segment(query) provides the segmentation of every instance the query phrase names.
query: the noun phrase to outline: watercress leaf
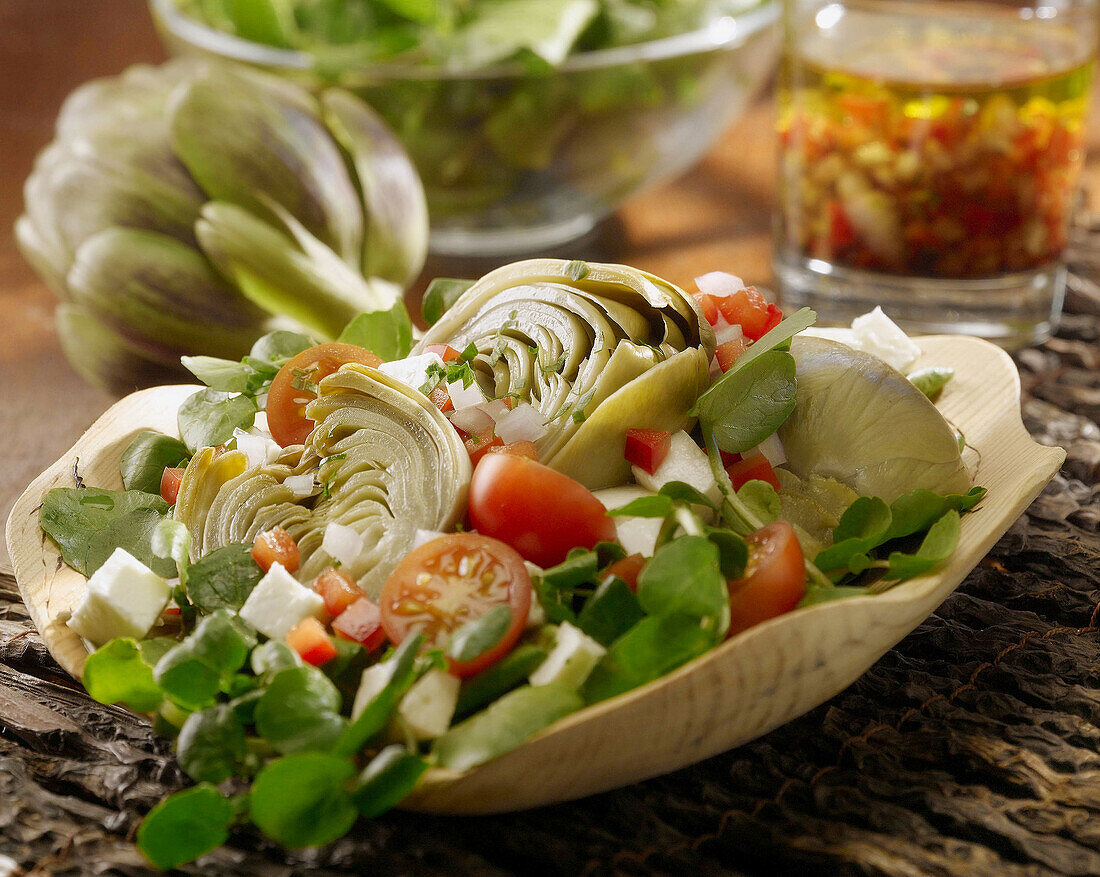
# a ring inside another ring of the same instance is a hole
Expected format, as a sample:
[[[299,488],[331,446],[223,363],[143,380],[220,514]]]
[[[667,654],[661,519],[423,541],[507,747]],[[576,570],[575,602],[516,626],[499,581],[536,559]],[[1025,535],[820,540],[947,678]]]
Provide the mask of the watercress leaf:
[[[220,547],[202,557],[190,567],[187,588],[189,598],[201,611],[209,613],[222,608],[239,610],[262,577],[263,571],[251,555],[251,546],[235,543]]]
[[[825,587],[813,584],[809,584],[806,592],[796,608],[802,608],[841,599],[857,596],[865,596],[871,594],[867,588],[846,586]]]
[[[646,617],[615,641],[587,679],[582,690],[585,702],[592,703],[612,697],[658,678],[705,652],[715,644],[714,630],[702,626],[699,617],[677,613]]]
[[[89,695],[97,701],[106,704],[125,704],[138,712],[151,712],[156,710],[163,699],[163,694],[153,677],[153,670],[142,654],[136,641],[129,638],[118,638],[110,641],[90,655],[86,662],[82,680]]]
[[[151,546],[153,551],[157,556],[170,559],[174,562],[177,574],[182,585],[186,587],[188,579],[188,569],[191,540],[190,532],[186,525],[181,522],[166,518],[159,521],[152,535]]]
[[[892,520],[887,539],[899,538],[927,530],[935,521],[940,519],[948,510],[965,511],[972,509],[985,495],[986,489],[982,487],[974,487],[965,494],[954,494],[943,496],[921,489],[914,490],[897,498],[891,505]]]
[[[743,538],[729,530],[722,528],[708,528],[706,532],[707,538],[718,548],[719,556],[719,565],[722,575],[727,579],[739,578],[743,575],[748,559],[748,549],[747,544]]]
[[[287,754],[309,750],[328,749],[343,733],[346,723],[339,713],[341,697],[334,684],[317,668],[307,665],[282,670],[274,676],[256,705],[254,717],[258,734],[268,740],[279,752]]]
[[[421,308],[424,321],[430,326],[437,322],[462,294],[473,285],[474,281],[470,280],[447,278],[435,278],[429,284],[423,296]]]
[[[154,669],[154,678],[169,697],[180,706],[193,710],[201,709],[211,704],[222,687],[230,683],[234,674],[243,666],[255,641],[255,637],[244,630],[241,622],[224,609],[204,617],[193,633],[161,657]]]
[[[538,601],[545,613],[549,624],[558,624],[564,621],[575,623],[577,615],[567,603],[571,598],[571,590],[561,590],[546,583],[542,576],[533,576],[532,582]]]
[[[780,498],[772,485],[764,480],[752,479],[743,484],[741,488],[736,491],[737,496],[748,509],[765,525],[779,519],[782,510]]]
[[[183,771],[193,780],[219,783],[235,774],[237,765],[244,759],[246,753],[244,729],[236,710],[229,704],[222,703],[193,713],[187,719],[180,730],[176,745],[177,758]]]
[[[206,356],[182,356],[181,363],[204,384],[216,390],[233,393],[243,393],[249,389],[250,380],[255,373],[247,363]]]
[[[847,569],[852,572],[859,572],[866,568],[866,554],[887,539],[892,519],[891,508],[879,497],[858,497],[843,514],[833,532],[834,544],[819,552],[814,560],[814,564],[823,571]]]
[[[782,426],[794,409],[796,390],[796,368],[794,358],[787,352],[773,350],[754,357],[750,363],[740,368],[732,368],[696,402],[698,416],[705,433],[713,435],[720,449],[729,452],[740,453],[759,444]]]
[[[353,802],[360,814],[369,818],[377,816],[390,810],[412,791],[420,777],[428,768],[428,762],[398,743],[385,748],[373,758],[359,776],[351,793]]]
[[[543,572],[541,579],[547,587],[561,591],[572,589],[592,580],[598,571],[598,558],[595,551],[575,548],[570,550],[565,561]]]
[[[305,334],[284,330],[278,330],[260,337],[254,344],[246,360],[255,368],[258,364],[262,364],[276,371],[297,354],[313,346],[318,342]]]
[[[612,576],[603,582],[586,602],[578,616],[577,625],[583,632],[606,647],[629,629],[645,615],[635,594],[624,581],[616,576]]]
[[[683,614],[710,621],[710,628],[713,634],[715,620],[729,614],[727,583],[720,570],[718,548],[704,536],[683,536],[661,547],[643,569],[638,578],[638,601],[648,615]]]
[[[281,845],[293,849],[326,844],[346,834],[354,823],[358,814],[346,787],[355,772],[354,764],[347,758],[318,752],[292,754],[271,762],[256,777],[250,796],[250,818],[264,834]]]
[[[597,556],[597,565],[599,569],[604,569],[612,563],[627,556],[627,553],[621,544],[615,542],[599,542],[593,548]]]
[[[440,766],[457,770],[465,770],[490,760],[517,747],[534,734],[560,718],[581,708],[584,703],[576,691],[564,685],[554,683],[535,687],[528,685],[510,691],[481,711],[453,727],[434,741],[431,752]]]
[[[945,386],[954,375],[954,369],[946,367],[928,367],[906,375],[911,383],[932,401],[936,400]]]
[[[716,506],[706,495],[691,485],[678,481],[669,481],[658,490],[658,495],[668,497],[675,501],[704,506],[712,509]]]
[[[455,719],[461,719],[524,682],[527,678],[547,657],[549,651],[536,645],[524,644],[509,652],[505,657],[476,674],[463,680],[455,710]]]
[[[419,633],[405,638],[385,663],[389,668],[389,680],[353,721],[345,729],[333,748],[334,753],[347,756],[356,754],[386,725],[398,702],[417,677],[416,657],[424,637]]]
[[[120,458],[120,467],[123,483],[127,490],[136,490],[159,495],[161,479],[165,468],[183,466],[190,458],[187,448],[180,440],[154,431],[141,431],[127,447]]]
[[[178,644],[178,640],[173,637],[161,636],[142,640],[137,644],[142,658],[151,668],[155,666],[159,659]]]
[[[671,513],[673,506],[673,499],[666,495],[653,495],[640,497],[620,507],[607,511],[608,516],[627,516],[651,518],[665,518]]]
[[[261,644],[252,650],[250,657],[250,665],[256,676],[265,677],[267,681],[283,669],[301,666],[302,662],[298,654],[282,640],[270,640]]]
[[[505,605],[497,605],[478,618],[464,624],[451,634],[448,645],[447,654],[456,661],[463,662],[471,661],[493,648],[499,643],[512,624],[513,614],[511,608]]]
[[[235,712],[240,722],[245,725],[254,724],[255,706],[263,695],[265,689],[258,688],[240,695],[229,701],[229,705]]]
[[[388,310],[361,313],[348,323],[337,340],[341,342],[356,345],[372,352],[386,362],[401,359],[407,356],[413,345],[412,323],[403,303],[399,300]]]
[[[184,640],[195,656],[219,672],[226,680],[243,667],[251,650],[256,644],[256,635],[236,614],[224,609],[218,609],[204,617],[193,633]]]
[[[203,447],[212,447],[224,444],[231,438],[235,428],[248,429],[253,425],[257,408],[255,401],[249,395],[228,393],[208,388],[189,396],[180,407],[177,416],[177,423],[180,434],[186,446],[193,452]]]
[[[139,827],[136,836],[138,848],[153,865],[163,870],[170,870],[192,861],[224,844],[229,835],[229,828],[234,818],[234,806],[210,783],[201,784],[178,792],[163,800],[150,811]]]
[[[948,559],[957,545],[960,529],[960,517],[958,512],[952,509],[947,512],[930,527],[917,551],[911,554],[895,551],[888,556],[889,567],[885,578],[903,580],[923,574]]]

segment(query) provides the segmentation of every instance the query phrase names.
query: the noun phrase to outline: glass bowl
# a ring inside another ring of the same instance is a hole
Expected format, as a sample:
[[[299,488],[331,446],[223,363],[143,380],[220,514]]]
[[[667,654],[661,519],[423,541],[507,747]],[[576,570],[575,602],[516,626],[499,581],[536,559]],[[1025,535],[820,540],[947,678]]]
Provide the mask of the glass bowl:
[[[155,22],[170,52],[205,54],[243,62],[274,72],[313,88],[336,83],[354,92],[374,107],[404,143],[423,179],[431,217],[431,250],[437,254],[479,256],[512,255],[545,251],[583,236],[628,197],[678,175],[696,162],[741,112],[772,74],[777,58],[779,3],[769,0],[736,15],[715,18],[701,29],[644,43],[575,54],[553,70],[538,74],[515,64],[459,73],[429,66],[379,64],[319,72],[309,53],[260,45],[214,29],[180,12],[173,0],[149,0]]]

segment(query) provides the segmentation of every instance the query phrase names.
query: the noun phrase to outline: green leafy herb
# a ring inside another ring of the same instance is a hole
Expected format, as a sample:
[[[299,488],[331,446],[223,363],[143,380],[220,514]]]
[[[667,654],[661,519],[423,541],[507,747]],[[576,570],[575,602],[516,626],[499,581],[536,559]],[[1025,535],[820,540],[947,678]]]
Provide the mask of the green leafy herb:
[[[494,607],[480,617],[461,626],[451,634],[447,650],[447,654],[456,661],[461,662],[472,661],[497,645],[511,626],[513,615],[510,606],[500,605]]]
[[[282,670],[274,676],[255,708],[255,721],[257,732],[284,754],[313,750],[327,750],[343,733],[346,723],[340,715],[341,697],[335,685],[317,668],[306,665]]]
[[[943,367],[928,367],[912,373],[907,376],[910,382],[932,401],[936,400],[946,385],[954,375],[954,369]]]
[[[235,543],[215,549],[191,565],[187,584],[188,595],[195,606],[206,614],[222,608],[239,610],[263,575],[263,571],[251,555],[251,546]]]
[[[235,709],[227,703],[221,703],[191,714],[180,729],[175,751],[181,767],[192,780],[219,783],[235,774],[246,753],[244,727]]]
[[[244,362],[239,362],[207,356],[182,356],[181,363],[202,382],[212,389],[229,393],[243,393],[248,391],[256,370]]]
[[[434,325],[465,291],[473,285],[474,281],[448,278],[435,278],[429,283],[422,300],[422,313],[424,320],[429,326]]]
[[[796,389],[794,358],[788,352],[773,350],[757,355],[743,367],[737,368],[741,359],[697,401],[695,408],[705,433],[714,435],[719,448],[727,452],[740,453],[754,447],[774,433],[787,419],[794,410]]]
[[[638,601],[648,615],[667,615],[676,614],[696,617],[716,640],[725,634],[729,623],[728,589],[720,568],[718,548],[704,536],[685,535],[661,547],[643,569],[638,580]]]
[[[332,750],[338,754],[349,756],[356,754],[385,726],[401,698],[415,680],[417,672],[416,656],[424,637],[419,633],[405,638],[385,664],[389,669],[389,679],[385,685],[346,728]]]
[[[392,361],[406,357],[413,346],[412,323],[403,303],[399,299],[389,311],[378,311],[360,314],[347,325],[339,337],[338,341],[356,345],[372,352],[384,361]]]
[[[291,849],[326,844],[346,834],[357,818],[357,810],[346,787],[356,770],[350,759],[319,752],[303,752],[274,760],[261,771],[253,784],[250,799],[250,813],[252,820],[269,838]]]
[[[108,704],[125,704],[136,711],[145,712],[155,711],[163,699],[163,694],[153,678],[153,669],[143,656],[136,642],[128,637],[112,640],[93,652],[86,661],[82,681],[89,695],[98,702]]]
[[[737,492],[737,496],[762,524],[770,523],[778,519],[781,513],[781,501],[773,486],[769,483],[761,480],[754,479],[745,483]]]
[[[519,685],[546,659],[548,652],[542,647],[530,644],[522,644],[498,661],[476,674],[463,680],[455,711],[455,717],[461,719]]]
[[[170,559],[174,562],[177,574],[183,587],[187,586],[189,567],[189,555],[191,543],[191,535],[187,527],[181,522],[166,518],[161,520],[152,533],[151,548],[157,556]]]
[[[563,273],[576,283],[582,280],[589,274],[590,269],[586,262],[579,260],[575,260],[568,262]]]
[[[960,517],[958,511],[950,510],[931,526],[917,551],[911,554],[898,551],[891,552],[888,558],[889,567],[887,577],[901,581],[924,574],[948,559],[954,551],[958,541],[960,530]]]
[[[300,333],[284,330],[279,330],[263,336],[256,341],[245,361],[255,368],[275,372],[284,365],[297,354],[313,346],[317,343],[313,338]]]
[[[248,429],[253,425],[258,408],[254,399],[247,394],[234,394],[207,388],[196,393],[183,402],[178,412],[177,421],[181,438],[192,453],[202,447],[212,447],[224,444],[232,437],[235,428]]]
[[[139,827],[137,833],[137,846],[151,863],[162,870],[169,870],[192,861],[224,844],[235,814],[233,805],[210,783],[202,783],[196,786],[176,793],[162,801],[151,810]]]
[[[243,622],[223,608],[203,618],[194,632],[161,658],[154,669],[154,678],[168,696],[181,706],[190,709],[201,709],[211,704],[218,692],[231,684],[233,675],[244,665],[255,642],[255,637],[244,629]]]
[[[185,445],[179,440],[154,431],[142,431],[136,436],[123,453],[120,459],[120,469],[124,485],[127,490],[136,490],[159,495],[162,475],[165,468],[183,466],[191,457]]]
[[[420,756],[410,752],[400,745],[391,745],[380,751],[370,762],[359,776],[351,794],[353,802],[361,815],[368,817],[375,817],[390,810],[412,791],[419,779],[428,768],[428,762]]]
[[[577,626],[586,634],[604,646],[608,646],[643,618],[645,614],[636,595],[622,579],[612,576],[601,584],[585,603],[577,618]]]

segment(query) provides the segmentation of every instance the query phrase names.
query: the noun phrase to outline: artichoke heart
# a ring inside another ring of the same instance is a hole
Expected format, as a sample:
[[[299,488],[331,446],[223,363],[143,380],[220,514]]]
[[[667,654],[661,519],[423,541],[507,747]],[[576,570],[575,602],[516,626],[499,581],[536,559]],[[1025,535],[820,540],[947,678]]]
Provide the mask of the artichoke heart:
[[[837,480],[864,496],[878,496],[890,503],[903,493],[922,487],[940,494],[965,493],[971,482],[953,431],[936,408],[909,380],[878,358],[826,339],[799,336],[792,341],[791,352],[796,362],[798,382],[795,411],[779,431],[790,471],[801,479],[816,477]]]
[[[321,547],[326,527],[332,522],[355,529],[363,539],[363,548],[355,562],[343,567],[368,595],[377,597],[388,574],[409,549],[416,530],[451,530],[464,516],[471,469],[467,453],[455,430],[425,397],[366,365],[347,365],[320,382],[318,398],[309,404],[306,414],[317,423],[305,445],[289,447],[275,462],[249,468],[234,476],[221,461],[237,451],[215,457],[210,449],[204,449],[188,464],[174,516],[188,525],[197,557],[230,543],[251,543],[259,532],[281,525],[297,542],[302,556],[298,577],[307,582],[335,562]],[[288,477],[313,474],[315,490],[303,498],[284,483]]]
[[[465,292],[424,337],[414,352],[422,352],[428,344],[446,343],[462,351],[473,343],[479,352],[472,363],[483,390],[493,398],[509,397],[534,405],[546,423],[547,431],[536,443],[542,461],[595,490],[627,482],[630,468],[623,457],[626,430],[633,428],[683,429],[691,424],[687,413],[708,381],[708,366],[715,344],[713,332],[690,295],[654,275],[626,266],[541,259],[515,263],[489,273]]]

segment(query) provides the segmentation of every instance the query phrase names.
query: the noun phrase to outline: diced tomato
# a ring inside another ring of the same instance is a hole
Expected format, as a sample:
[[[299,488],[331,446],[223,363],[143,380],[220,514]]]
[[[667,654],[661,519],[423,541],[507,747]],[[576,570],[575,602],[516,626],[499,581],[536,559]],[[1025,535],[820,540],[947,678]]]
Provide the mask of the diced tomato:
[[[627,430],[624,451],[624,455],[627,461],[641,468],[652,475],[666,458],[670,449],[671,433],[665,430],[632,428]]]
[[[333,622],[332,626],[337,635],[343,638],[363,644],[367,651],[375,651],[384,641],[387,636],[382,624],[380,607],[367,597],[361,596],[339,615]]]
[[[179,617],[181,614],[181,609],[177,606],[169,606],[164,609],[163,614],[164,616]]]
[[[526,440],[521,440],[504,445],[504,444],[497,446],[491,445],[487,450],[488,453],[501,453],[524,457],[533,460],[537,462],[539,458],[537,447],[534,442]]]
[[[170,506],[176,503],[184,471],[183,467],[166,467],[162,474],[160,485],[160,495]]]
[[[728,452],[720,450],[719,452],[723,467],[727,467],[732,464],[738,462],[743,459],[741,454],[733,452]]]
[[[318,575],[313,585],[313,590],[323,597],[326,612],[333,617],[339,616],[352,604],[363,597],[363,592],[349,574],[335,568],[328,568]]]
[[[748,348],[748,343],[744,336],[729,341],[717,346],[715,353],[719,366],[723,372],[727,371],[733,364],[744,352]]]
[[[259,566],[266,572],[276,562],[280,563],[291,574],[297,570],[300,560],[299,548],[293,538],[281,526],[257,534],[251,553]]]
[[[767,326],[772,318],[768,308],[768,303],[755,287],[749,286],[722,298],[718,302],[720,312],[731,325],[740,325],[746,337],[752,340],[758,340],[767,330]]]
[[[757,453],[725,467],[735,490],[739,489],[750,480],[757,480],[766,481],[778,490],[780,486],[772,466],[762,454]]]
[[[712,326],[717,322],[719,310],[717,300],[713,295],[705,293],[696,293],[695,297],[702,311],[704,316]]]
[[[441,412],[445,412],[454,410],[453,402],[450,398],[447,386],[441,382],[432,391],[429,395],[430,399]]]
[[[464,443],[472,465],[476,466],[481,459],[491,450],[504,448],[504,441],[497,436],[487,434],[483,436],[470,436],[464,434]]]
[[[623,580],[632,591],[637,591],[637,581],[640,574],[649,560],[638,552],[613,562],[605,569],[603,575],[604,579],[611,576],[615,576]]]
[[[803,552],[792,527],[788,522],[780,520],[761,528],[748,537],[749,558],[743,577],[728,582],[731,615],[730,636],[761,622],[793,610],[806,593],[806,572]]]
[[[446,363],[460,358],[461,352],[447,344],[436,343],[427,345],[423,348],[425,353],[436,353]]]
[[[308,616],[292,628],[286,635],[286,642],[301,658],[305,663],[315,666],[321,666],[336,657],[337,653],[336,647],[326,632],[324,627],[318,619]]]
[[[763,334],[766,334],[781,323],[783,319],[783,314],[781,309],[773,303],[768,303],[768,318],[765,324]]]

